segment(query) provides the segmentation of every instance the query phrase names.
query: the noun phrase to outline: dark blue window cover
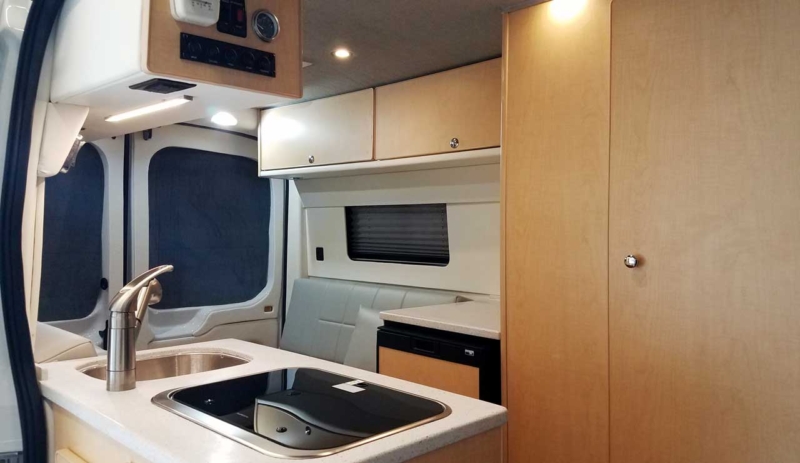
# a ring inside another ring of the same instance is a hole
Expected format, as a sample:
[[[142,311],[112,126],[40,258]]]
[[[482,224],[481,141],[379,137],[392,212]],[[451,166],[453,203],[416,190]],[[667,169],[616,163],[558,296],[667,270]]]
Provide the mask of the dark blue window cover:
[[[162,301],[153,307],[161,309],[219,305],[242,302],[252,299],[265,288],[268,279],[270,203],[270,181],[258,178],[256,161],[243,157],[177,147],[170,147],[157,152],[151,160],[149,170],[149,267],[165,264],[174,264],[174,272],[159,277],[164,289]]]
[[[100,284],[103,276],[102,261],[102,225],[105,188],[104,168],[101,156],[93,145],[88,144],[83,146],[78,154],[75,166],[67,174],[60,174],[46,179],[43,232],[42,267],[39,312],[39,321],[54,321],[83,318],[91,313],[95,306],[101,290]]]

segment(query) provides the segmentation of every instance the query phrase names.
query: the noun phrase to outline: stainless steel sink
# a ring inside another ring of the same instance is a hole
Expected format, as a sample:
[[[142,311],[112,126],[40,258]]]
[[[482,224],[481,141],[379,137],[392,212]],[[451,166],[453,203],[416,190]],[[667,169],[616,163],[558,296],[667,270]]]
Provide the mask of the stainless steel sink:
[[[175,354],[141,359],[137,359],[136,368],[136,381],[144,381],[161,379],[198,373],[232,367],[248,363],[248,359],[225,353],[203,352],[192,353],[187,352]],[[106,380],[106,362],[79,370],[89,376],[102,380]]]

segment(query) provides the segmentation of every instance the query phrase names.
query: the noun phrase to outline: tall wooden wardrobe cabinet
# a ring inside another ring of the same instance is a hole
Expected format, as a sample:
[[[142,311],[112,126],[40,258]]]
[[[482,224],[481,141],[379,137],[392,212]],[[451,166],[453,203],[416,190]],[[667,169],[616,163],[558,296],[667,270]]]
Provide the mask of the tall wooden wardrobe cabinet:
[[[793,0],[566,0],[534,6],[505,15],[503,147],[503,283],[505,402],[509,409],[507,436],[508,462],[631,463],[792,463],[800,461],[800,2]]]

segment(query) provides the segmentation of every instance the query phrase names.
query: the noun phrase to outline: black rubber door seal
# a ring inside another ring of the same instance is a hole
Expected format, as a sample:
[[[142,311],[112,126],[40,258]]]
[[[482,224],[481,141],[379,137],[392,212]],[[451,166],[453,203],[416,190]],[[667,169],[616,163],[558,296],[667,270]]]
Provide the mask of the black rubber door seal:
[[[9,355],[20,418],[25,463],[47,463],[47,436],[43,402],[36,376],[26,306],[21,243],[22,233],[22,221],[32,130],[33,113],[44,56],[52,29],[65,0],[34,0],[31,6],[21,44],[9,121],[8,138],[0,204],[0,293]]]

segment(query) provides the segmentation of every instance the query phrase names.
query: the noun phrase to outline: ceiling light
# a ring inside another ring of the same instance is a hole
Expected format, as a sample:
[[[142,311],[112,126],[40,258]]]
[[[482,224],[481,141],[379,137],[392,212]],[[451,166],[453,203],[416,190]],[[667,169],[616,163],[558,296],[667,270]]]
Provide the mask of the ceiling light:
[[[129,119],[176,107],[192,101],[192,97],[184,96],[180,98],[163,101],[155,104],[119,114],[106,118],[105,121],[110,122],[118,122]]]
[[[339,59],[346,59],[351,58],[352,54],[348,49],[344,48],[337,48],[333,53],[334,56]]]
[[[227,112],[222,111],[217,113],[211,118],[211,122],[217,125],[228,127],[235,126],[238,124],[237,118],[231,114]]]

